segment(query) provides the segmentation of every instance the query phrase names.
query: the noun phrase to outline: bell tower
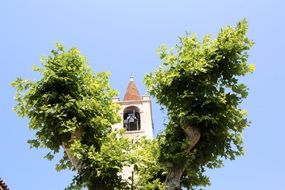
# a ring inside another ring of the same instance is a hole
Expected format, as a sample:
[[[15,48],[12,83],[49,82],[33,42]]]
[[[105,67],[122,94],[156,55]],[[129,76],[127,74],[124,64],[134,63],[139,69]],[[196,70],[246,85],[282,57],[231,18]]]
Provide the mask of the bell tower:
[[[141,96],[134,81],[133,77],[131,77],[124,96],[123,101],[118,98],[114,98],[113,101],[121,105],[121,109],[119,113],[122,119],[122,123],[118,123],[113,126],[114,129],[125,128],[127,136],[133,139],[139,138],[144,136],[150,139],[154,138],[153,137],[153,128],[152,109],[150,96],[145,95]]]

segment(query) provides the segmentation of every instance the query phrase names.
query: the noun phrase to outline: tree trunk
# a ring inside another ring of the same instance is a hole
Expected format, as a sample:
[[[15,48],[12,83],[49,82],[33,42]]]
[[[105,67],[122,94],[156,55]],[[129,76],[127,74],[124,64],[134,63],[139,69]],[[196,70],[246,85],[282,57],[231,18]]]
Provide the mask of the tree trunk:
[[[80,163],[78,159],[73,156],[70,149],[68,145],[64,144],[66,145],[63,145],[64,150],[66,154],[72,165],[72,167],[73,165],[78,172],[82,169],[81,168]]]
[[[180,190],[180,179],[182,175],[183,171],[183,167],[181,166],[173,166],[168,172],[167,179],[166,177],[166,182],[167,190]]]
[[[180,190],[180,180],[182,175],[184,171],[185,165],[188,163],[186,162],[185,164],[177,165],[172,166],[169,170],[166,178],[166,182],[167,190]],[[200,138],[200,132],[198,128],[191,126],[186,127],[182,128],[185,134],[186,138],[190,143],[188,147],[187,147],[185,151],[186,153],[190,153],[193,148],[198,142]]]
[[[68,158],[72,164],[78,172],[82,169],[81,168],[80,160],[79,160],[73,156],[73,154],[71,152],[70,147],[70,143],[71,145],[74,141],[75,140],[80,140],[81,138],[81,134],[80,130],[78,130],[74,132],[71,136],[71,138],[68,143],[64,143],[62,146],[64,150],[68,157]]]

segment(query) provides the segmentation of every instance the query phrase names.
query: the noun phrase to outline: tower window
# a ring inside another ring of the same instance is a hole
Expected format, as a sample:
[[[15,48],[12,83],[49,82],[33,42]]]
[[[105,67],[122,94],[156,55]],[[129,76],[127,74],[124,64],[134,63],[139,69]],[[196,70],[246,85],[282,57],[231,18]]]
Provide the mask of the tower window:
[[[128,131],[136,131],[140,130],[141,126],[140,114],[138,108],[133,106],[131,107],[129,107],[124,110],[123,118],[124,120],[124,128]]]

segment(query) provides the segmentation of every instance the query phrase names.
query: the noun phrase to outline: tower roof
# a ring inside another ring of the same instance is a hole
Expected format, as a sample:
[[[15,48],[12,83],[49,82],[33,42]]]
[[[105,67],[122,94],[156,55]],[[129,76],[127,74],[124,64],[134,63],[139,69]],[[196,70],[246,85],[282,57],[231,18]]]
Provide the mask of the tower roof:
[[[124,98],[125,101],[132,100],[141,100],[141,97],[134,81],[133,77],[131,77],[131,78],[128,85]]]

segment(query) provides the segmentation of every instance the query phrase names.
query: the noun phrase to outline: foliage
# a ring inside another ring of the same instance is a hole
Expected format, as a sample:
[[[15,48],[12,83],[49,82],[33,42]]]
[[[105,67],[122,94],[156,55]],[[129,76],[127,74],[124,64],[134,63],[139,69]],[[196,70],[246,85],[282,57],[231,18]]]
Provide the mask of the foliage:
[[[162,165],[158,162],[157,161],[160,154],[159,153],[159,139],[150,140],[150,139],[143,138],[136,141],[133,147],[136,167],[137,168],[136,173],[135,173],[137,177],[135,185],[137,190],[164,190],[165,188],[164,182],[167,169],[167,168]]]
[[[129,165],[135,161],[131,154],[131,143],[129,139],[124,136],[124,130],[120,131],[113,131],[107,134],[106,138],[102,138],[102,145],[100,151],[95,151],[94,145],[84,148],[81,147],[79,142],[75,143],[76,145],[72,148],[75,152],[79,153],[85,166],[79,174],[79,175],[74,178],[74,183],[70,185],[69,189],[75,189],[82,186],[81,184],[85,184],[89,189],[96,189],[100,187],[107,190],[120,189],[129,189],[130,187],[129,181],[124,180],[121,176],[122,168]]]
[[[62,146],[65,151],[63,156],[56,168],[58,170],[69,168],[78,171],[78,175],[74,179],[73,184],[71,184],[70,189],[77,189],[82,186],[95,186],[99,183],[106,185],[104,189],[113,189],[116,187],[121,187],[123,183],[119,174],[123,166],[127,164],[127,153],[130,143],[126,138],[122,137],[121,132],[111,132],[111,126],[119,121],[118,111],[119,107],[112,102],[112,98],[118,93],[111,88],[108,81],[109,73],[103,72],[94,74],[89,66],[85,57],[81,55],[78,49],[72,48],[66,51],[62,45],[57,43],[56,48],[52,50],[50,56],[41,58],[43,67],[34,67],[34,70],[39,72],[42,76],[40,80],[36,81],[26,80],[19,78],[12,83],[17,91],[15,98],[18,103],[15,107],[15,110],[20,117],[27,117],[29,120],[29,128],[35,131],[36,138],[28,141],[32,148],[47,148],[51,150],[46,156],[47,159],[52,159],[54,155],[59,152]],[[72,155],[66,154],[69,149]]]
[[[155,140],[139,139],[132,144],[129,139],[124,136],[124,131],[112,131],[111,125],[119,122],[118,105],[113,103],[112,98],[118,93],[110,87],[108,80],[109,74],[105,72],[94,74],[86,60],[75,47],[66,51],[61,44],[56,44],[56,49],[52,50],[50,56],[42,58],[42,67],[33,67],[43,76],[39,81],[24,80],[19,78],[12,83],[17,91],[15,98],[18,103],[14,108],[20,117],[27,117],[29,121],[29,128],[35,131],[35,138],[28,141],[32,148],[47,148],[51,150],[45,157],[51,160],[63,147],[64,153],[56,168],[57,170],[68,169],[76,170],[77,174],[67,189],[79,189],[84,186],[90,189],[106,190],[131,189],[131,184],[122,178],[120,174],[125,166],[134,166],[136,175],[135,182],[135,189],[161,190],[166,188],[165,181],[170,168],[178,166],[184,169],[180,179],[181,187],[192,189],[210,184],[209,178],[203,174],[206,168],[217,168],[223,165],[222,159],[233,159],[243,154],[242,139],[242,130],[248,126],[246,111],[240,108],[241,101],[248,96],[248,87],[239,81],[241,77],[254,70],[254,65],[247,65],[248,51],[254,43],[246,37],[247,27],[247,22],[243,20],[234,28],[229,26],[221,30],[216,39],[207,34],[201,42],[194,34],[187,34],[180,38],[180,43],[176,46],[175,51],[163,45],[159,51],[163,64],[160,68],[144,77],[148,90],[167,111],[168,115],[168,120],[165,131]],[[185,133],[185,128],[190,126],[199,129],[200,137],[199,141],[190,151],[186,151],[191,143]]]
[[[222,29],[215,40],[209,35],[205,36],[201,42],[194,34],[187,34],[180,38],[180,43],[176,46],[175,51],[164,46],[161,47],[159,53],[163,63],[156,71],[145,76],[145,82],[149,91],[168,112],[168,121],[166,130],[160,138],[164,139],[159,145],[160,149],[159,162],[166,167],[171,167],[179,165],[183,165],[184,171],[181,180],[181,186],[192,188],[199,186],[204,186],[209,184],[209,179],[203,175],[205,168],[216,168],[222,166],[222,158],[230,159],[232,160],[243,154],[242,139],[242,132],[244,128],[248,126],[246,111],[241,109],[239,105],[248,96],[248,90],[247,86],[239,81],[239,78],[254,70],[254,65],[247,65],[248,51],[254,43],[246,37],[248,26],[246,21],[242,19],[235,28],[229,26]],[[188,126],[193,126],[199,129],[201,137],[197,145],[188,153],[185,149],[190,142],[186,139],[183,128]]]

